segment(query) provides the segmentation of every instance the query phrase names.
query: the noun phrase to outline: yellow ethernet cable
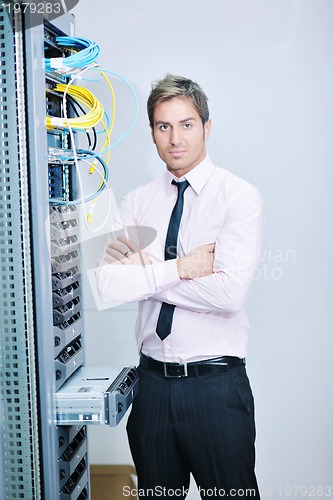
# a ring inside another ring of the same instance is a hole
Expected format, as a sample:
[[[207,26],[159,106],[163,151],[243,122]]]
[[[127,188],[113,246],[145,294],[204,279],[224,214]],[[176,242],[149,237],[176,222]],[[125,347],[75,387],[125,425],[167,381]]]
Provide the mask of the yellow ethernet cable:
[[[96,68],[100,73],[106,82],[110,90],[112,98],[112,114],[109,128],[106,134],[106,138],[101,148],[102,153],[107,145],[107,156],[105,162],[108,167],[111,151],[110,147],[111,145],[110,136],[113,130],[115,118],[116,103],[115,98],[114,90],[112,85],[109,79],[104,71],[98,68]],[[94,210],[97,202],[97,198],[95,198],[92,203],[90,210],[87,217],[87,221],[89,224],[92,220]],[[90,167],[89,172],[91,175],[94,173],[97,163],[95,160]]]
[[[76,75],[73,75],[72,79],[66,84],[57,84],[54,89],[55,92],[63,93],[63,109],[64,117],[58,117],[46,116],[47,129],[61,128],[65,128],[69,130],[73,147],[74,158],[81,192],[82,192],[81,178],[78,167],[78,159],[76,154],[75,141],[72,130],[77,129],[86,130],[90,128],[94,128],[99,124],[104,130],[106,134],[105,140],[100,150],[100,154],[107,153],[105,164],[108,165],[111,152],[111,140],[110,136],[114,128],[116,104],[115,96],[113,87],[105,72],[99,68],[97,64],[93,64],[88,68],[86,68]],[[103,122],[104,112],[104,108],[94,94],[87,89],[72,83],[88,70],[95,70],[99,72],[107,84],[110,90],[112,103],[112,112],[108,126]],[[90,111],[79,117],[69,118],[67,114],[67,102],[66,97],[68,93],[74,100],[83,105]],[[98,161],[96,160],[92,163],[85,161],[89,166],[89,173],[92,174],[96,171],[101,179],[97,193],[104,184],[107,188],[107,182],[103,175],[98,171],[97,166]],[[98,195],[93,199],[89,212],[85,217],[87,228],[93,232],[95,231],[90,226],[97,201]],[[82,197],[83,208],[85,213],[84,205],[85,203]],[[109,206],[108,213],[111,211]],[[100,227],[107,221],[105,220]]]
[[[92,128],[99,124],[102,120],[104,115],[104,108],[100,102],[90,91],[83,87],[74,85],[57,84],[54,90],[61,93],[67,93],[80,103],[86,106],[89,110],[85,115],[74,118],[67,118],[47,116],[46,119],[46,124],[48,129],[61,128],[68,128],[68,125],[75,129],[87,129]]]

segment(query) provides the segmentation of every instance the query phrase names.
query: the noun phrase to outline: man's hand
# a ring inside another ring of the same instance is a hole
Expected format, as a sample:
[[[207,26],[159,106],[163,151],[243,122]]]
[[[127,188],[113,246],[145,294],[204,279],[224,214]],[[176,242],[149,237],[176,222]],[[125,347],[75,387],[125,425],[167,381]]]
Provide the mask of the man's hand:
[[[182,279],[193,279],[209,275],[213,273],[214,253],[215,248],[215,244],[206,244],[208,245],[203,245],[195,249],[185,256],[177,259],[177,266],[179,277]]]
[[[132,240],[128,239],[123,236],[118,236],[117,239],[118,241],[108,244],[106,248],[106,255],[104,258],[105,261],[111,264],[118,265],[140,265],[144,266],[152,264],[147,254],[138,247]]]

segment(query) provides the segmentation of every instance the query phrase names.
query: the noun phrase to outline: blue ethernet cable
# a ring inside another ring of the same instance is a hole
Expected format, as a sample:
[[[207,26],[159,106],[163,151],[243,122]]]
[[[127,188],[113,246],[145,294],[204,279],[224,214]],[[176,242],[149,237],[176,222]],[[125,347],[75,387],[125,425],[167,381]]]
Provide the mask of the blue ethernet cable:
[[[135,90],[131,84],[126,78],[119,74],[110,70],[102,68],[90,68],[93,70],[98,70],[111,74],[115,76],[124,82],[130,90],[133,96],[135,103],[135,115],[131,124],[126,131],[122,134],[120,138],[115,141],[111,146],[99,152],[98,154],[103,154],[114,148],[116,146],[126,138],[134,128],[138,119],[139,111],[139,104],[137,96]],[[97,80],[85,78],[81,80],[86,80],[91,82],[100,80],[100,78],[96,79]]]
[[[78,156],[78,160],[84,160],[88,157],[95,158],[99,161],[103,168],[104,176],[104,181],[106,181],[101,183],[97,191],[83,198],[79,198],[74,200],[62,200],[55,198],[50,198],[49,201],[50,203],[60,205],[77,205],[82,203],[86,203],[93,200],[105,189],[109,176],[109,171],[107,166],[104,160],[98,155],[93,153],[89,150],[78,149],[76,152]],[[63,162],[68,162],[72,158],[67,157],[63,157]]]
[[[100,46],[95,42],[89,39],[66,36],[58,36],[56,39],[57,45],[60,47],[73,49],[75,53],[67,57],[49,58],[45,58],[45,68],[46,72],[51,72],[61,68],[62,74],[66,74],[66,69],[68,69],[68,75],[73,69],[84,68],[96,62],[97,59],[100,53]]]

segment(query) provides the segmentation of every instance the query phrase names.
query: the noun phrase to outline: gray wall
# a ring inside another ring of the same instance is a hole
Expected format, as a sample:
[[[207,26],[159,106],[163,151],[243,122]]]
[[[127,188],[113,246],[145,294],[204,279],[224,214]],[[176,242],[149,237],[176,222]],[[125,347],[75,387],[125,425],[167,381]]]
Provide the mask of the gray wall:
[[[202,0],[158,2],[154,0],[128,0],[120,2],[81,0],[75,11],[78,35],[94,39],[102,46],[101,64],[129,79],[138,94],[140,109],[138,124],[127,140],[111,152],[111,185],[117,203],[128,190],[153,178],[164,169],[151,142],[145,111],[145,102],[152,82],[170,72],[187,76],[201,83],[209,98],[213,128],[207,149],[215,163],[247,179],[260,189],[265,201],[266,221],[264,254],[248,305],[251,333],[248,349],[248,367],[256,402],[257,440],[257,474],[264,497],[280,498],[288,494],[288,486],[303,485],[302,498],[313,498],[314,490],[305,487],[333,485],[332,423],[333,419],[331,356],[333,346],[332,323],[332,174],[332,90],[333,2],[329,0]],[[120,366],[137,363],[137,355],[133,337],[136,306],[132,305],[97,312],[87,290],[87,364]],[[117,429],[95,428],[90,431],[91,462],[96,463],[131,463],[126,437],[124,420]],[[133,101],[124,86],[113,79],[117,93],[118,118],[113,140],[128,126],[134,113]],[[190,497],[197,498],[194,490]]]

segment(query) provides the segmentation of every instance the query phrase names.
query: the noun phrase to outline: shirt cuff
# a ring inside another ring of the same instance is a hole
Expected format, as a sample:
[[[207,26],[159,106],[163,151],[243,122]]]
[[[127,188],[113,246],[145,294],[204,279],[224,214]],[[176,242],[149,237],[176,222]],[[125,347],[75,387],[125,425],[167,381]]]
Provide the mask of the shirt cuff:
[[[169,260],[160,262],[152,264],[154,277],[155,281],[156,290],[159,292],[164,290],[180,282],[181,280],[178,273],[177,263],[177,259],[171,259]]]

